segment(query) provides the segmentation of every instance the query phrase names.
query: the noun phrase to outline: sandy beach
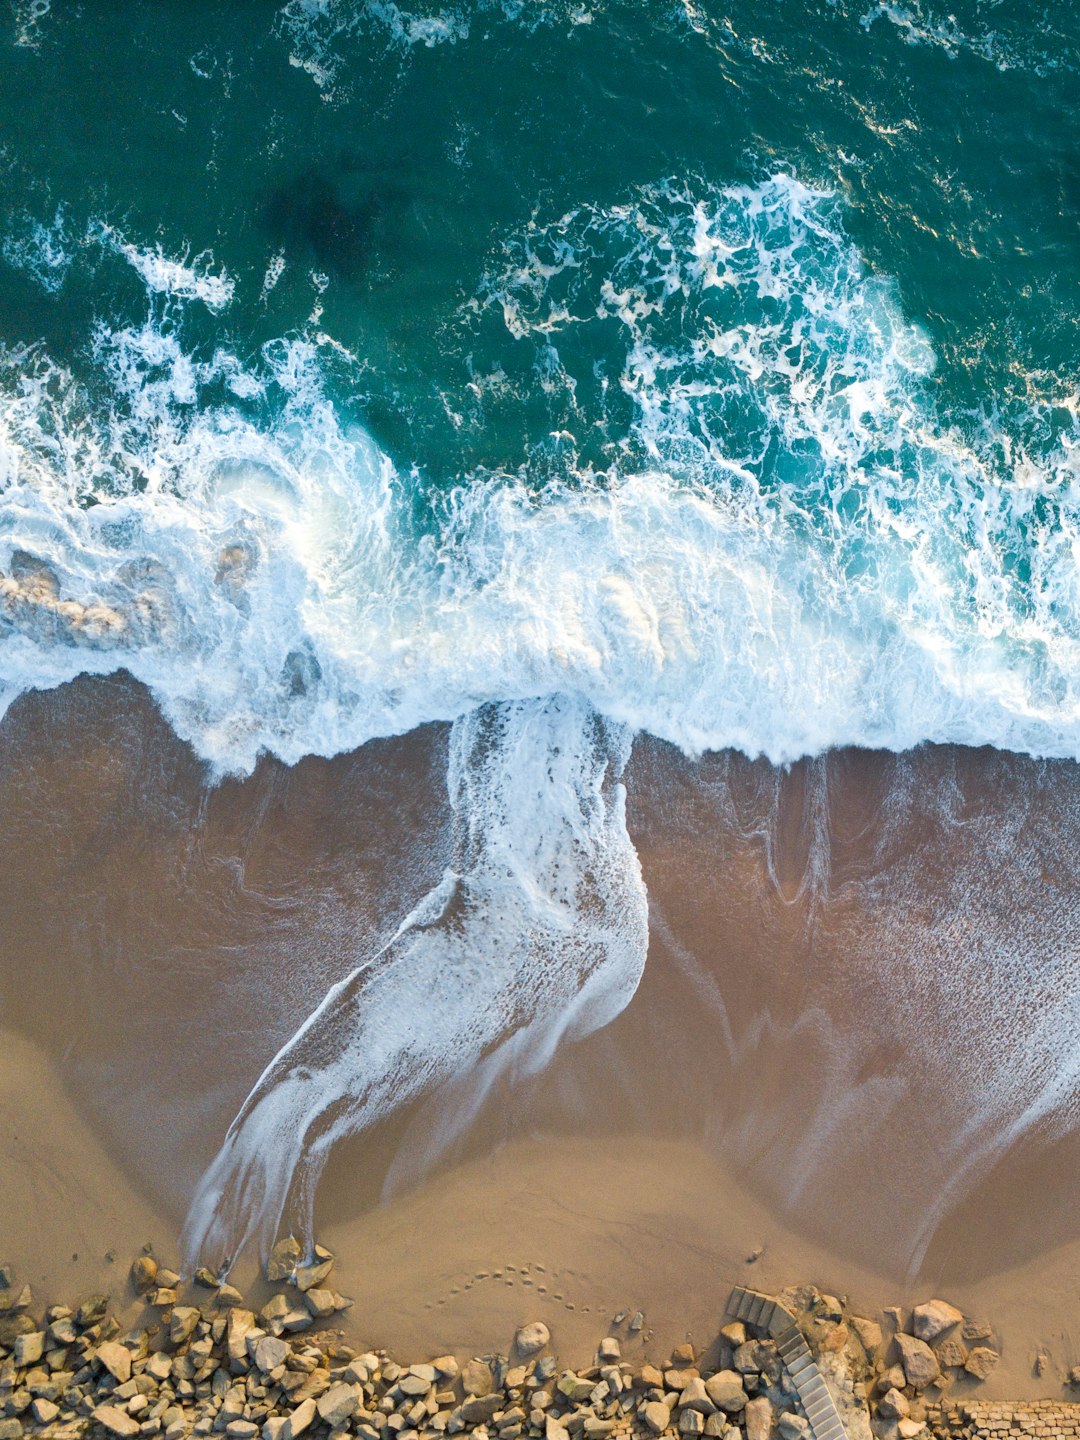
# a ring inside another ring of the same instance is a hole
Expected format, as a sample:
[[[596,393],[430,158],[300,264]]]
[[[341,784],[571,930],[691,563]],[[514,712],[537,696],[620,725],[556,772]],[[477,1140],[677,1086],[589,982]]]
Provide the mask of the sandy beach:
[[[469,1075],[338,1148],[317,1192],[317,1234],[339,1256],[339,1285],[357,1301],[345,1323],[364,1343],[406,1353],[469,1352],[507,1343],[516,1325],[543,1319],[566,1363],[583,1363],[613,1313],[641,1309],[643,1355],[711,1340],[730,1286],[814,1283],[870,1312],[940,1294],[992,1324],[1003,1359],[983,1388],[988,1395],[1056,1395],[1073,1364],[1079,1241],[1069,1201],[1078,1152],[1052,1113],[1009,1143],[1009,1094],[982,1112],[974,1104],[986,1024],[1006,1022],[980,992],[978,974],[1017,961],[990,953],[1003,914],[1022,940],[1025,904],[1057,944],[1067,943],[1066,913],[1035,907],[1032,886],[1054,893],[1039,825],[1060,822],[1075,771],[996,756],[931,750],[915,757],[838,756],[779,779],[768,767],[721,755],[693,765],[662,747],[643,744],[628,774],[629,816],[650,892],[651,952],[638,995],[611,1026],[562,1050],[544,1073],[487,1093],[465,1133],[452,1136],[449,1120],[472,1104]],[[89,681],[19,702],[0,729],[8,859],[0,887],[5,936],[2,1141],[8,1164],[0,1247],[43,1300],[124,1287],[124,1259],[149,1242],[171,1262],[192,1190],[258,1071],[326,989],[378,943],[443,865],[442,733],[437,729],[291,769],[265,762],[250,780],[214,786],[133,684]],[[990,873],[971,835],[1024,801],[1008,869]],[[977,1157],[963,1186],[948,1190],[959,1160],[955,1136],[966,1128]],[[804,844],[816,809],[829,841],[827,876]],[[905,795],[904,830],[877,824],[898,792]],[[926,976],[929,944],[937,945],[932,991],[918,990],[909,966]],[[246,1255],[235,1277],[255,1284],[256,1256]],[[875,884],[899,901],[867,910]],[[963,824],[941,821],[943,790]],[[1003,1028],[996,1058],[1017,1038]],[[978,1149],[994,1126],[1006,1138]],[[1040,1350],[1053,1368],[1033,1373]]]

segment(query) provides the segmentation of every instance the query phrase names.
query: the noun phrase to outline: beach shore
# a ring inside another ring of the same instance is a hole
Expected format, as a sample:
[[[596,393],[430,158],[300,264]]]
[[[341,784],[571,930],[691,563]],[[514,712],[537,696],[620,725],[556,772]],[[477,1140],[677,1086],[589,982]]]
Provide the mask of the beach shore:
[[[1055,944],[1067,942],[1064,859],[1042,845],[1041,815],[1061,830],[1077,767],[1047,767],[989,753],[929,751],[910,757],[843,754],[785,774],[729,755],[691,763],[662,746],[640,744],[628,777],[628,817],[650,895],[651,952],[635,999],[607,1029],[563,1049],[543,1074],[493,1088],[464,1135],[450,1135],[452,1117],[473,1102],[468,1077],[338,1148],[318,1189],[317,1226],[355,1303],[343,1322],[353,1341],[405,1355],[485,1353],[531,1319],[547,1324],[564,1363],[584,1365],[613,1314],[642,1311],[641,1357],[712,1343],[733,1283],[773,1290],[809,1281],[872,1314],[939,1294],[990,1324],[1002,1359],[982,1387],[987,1397],[1058,1397],[1073,1365],[1080,1240],[1070,1204],[1077,1142],[1045,1121],[1019,1132],[999,1091],[980,1121],[978,1086],[1014,1061],[1009,1005],[990,946],[1007,930],[1026,942],[1029,910]],[[443,868],[445,734],[437,728],[330,761],[261,765],[251,779],[214,785],[137,687],[118,679],[25,698],[0,726],[1,782],[10,858],[0,883],[5,935],[0,1100],[5,1177],[0,1246],[43,1305],[124,1289],[126,1260],[148,1243],[172,1264],[189,1197],[259,1071],[332,984],[379,945]],[[983,834],[1022,806],[1010,870],[987,868]],[[878,826],[904,781],[909,806],[900,829]],[[828,876],[804,836],[829,834]],[[234,1272],[241,1290],[257,1285],[251,1255]],[[947,826],[934,806],[947,790],[959,821]]]

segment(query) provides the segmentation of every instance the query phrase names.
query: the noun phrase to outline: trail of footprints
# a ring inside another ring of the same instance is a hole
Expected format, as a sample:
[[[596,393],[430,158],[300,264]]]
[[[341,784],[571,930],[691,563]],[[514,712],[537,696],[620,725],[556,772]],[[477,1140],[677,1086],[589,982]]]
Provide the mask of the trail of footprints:
[[[432,1309],[446,1305],[450,1300],[476,1288],[503,1285],[531,1290],[536,1295],[562,1305],[568,1312],[580,1309],[583,1314],[591,1313],[590,1305],[579,1306],[576,1301],[568,1296],[566,1284],[559,1271],[549,1271],[545,1265],[538,1262],[530,1262],[522,1265],[509,1264],[490,1270],[479,1270],[451,1287],[444,1296],[428,1301],[425,1308]]]

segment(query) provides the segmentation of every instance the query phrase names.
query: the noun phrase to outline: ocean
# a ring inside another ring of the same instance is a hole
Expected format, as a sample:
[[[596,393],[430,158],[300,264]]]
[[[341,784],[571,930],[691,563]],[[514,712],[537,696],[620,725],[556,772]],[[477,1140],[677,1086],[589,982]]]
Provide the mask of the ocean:
[[[188,1186],[184,1254],[227,1266],[250,1240],[268,1246],[289,1214],[314,1234],[317,1179],[338,1143],[437,1093],[455,1096],[429,1157],[451,1151],[500,1084],[526,1085],[626,1012],[650,967],[681,953],[645,844],[662,829],[714,900],[733,881],[716,857],[737,834],[778,904],[803,916],[760,966],[796,991],[827,952],[823,987],[858,953],[861,1016],[887,991],[890,1035],[835,1020],[839,1091],[778,1139],[765,1120],[727,1120],[745,1174],[769,1165],[791,1205],[804,1190],[777,1154],[810,1173],[852,1102],[899,1073],[945,1104],[896,1264],[916,1269],[957,1197],[1025,1136],[1068,1137],[1077,1119],[1075,898],[1080,744],[1080,10],[1005,0],[697,4],[697,0],[495,0],[403,6],[383,0],[136,6],[14,0],[0,19],[0,699],[12,735],[39,692],[131,676],[195,760],[202,806],[269,766],[296,767],[411,735],[428,758],[388,790],[431,789],[408,846],[428,848],[374,919],[336,919],[331,958],[275,957],[281,1001],[243,1042],[246,1067],[189,1118],[216,1156]],[[88,699],[53,759],[62,772],[98,723]],[[874,797],[846,837],[836,830],[853,788]],[[98,985],[123,946],[104,945],[83,983]],[[801,857],[793,879],[777,858],[784,834]],[[712,956],[737,989],[737,946]],[[728,1061],[750,1033],[727,1025]]]

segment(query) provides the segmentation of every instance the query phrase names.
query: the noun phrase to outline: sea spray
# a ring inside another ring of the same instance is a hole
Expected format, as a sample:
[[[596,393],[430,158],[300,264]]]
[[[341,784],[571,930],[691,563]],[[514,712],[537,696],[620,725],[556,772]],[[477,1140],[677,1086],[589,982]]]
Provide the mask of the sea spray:
[[[499,1076],[526,1076],[547,1064],[560,1041],[585,1035],[613,1020],[633,996],[645,962],[648,927],[646,897],[636,853],[626,832],[622,772],[629,753],[630,733],[606,721],[579,698],[558,696],[482,707],[460,718],[452,729],[448,773],[454,853],[440,883],[420,902],[379,957],[335,986],[263,1073],[240,1112],[192,1203],[183,1241],[190,1261],[229,1262],[253,1238],[267,1250],[286,1211],[311,1238],[315,1186],[333,1145],[438,1085],[474,1071],[476,1105]],[[464,1129],[471,1113],[459,1110],[454,1123]]]

